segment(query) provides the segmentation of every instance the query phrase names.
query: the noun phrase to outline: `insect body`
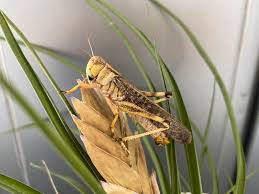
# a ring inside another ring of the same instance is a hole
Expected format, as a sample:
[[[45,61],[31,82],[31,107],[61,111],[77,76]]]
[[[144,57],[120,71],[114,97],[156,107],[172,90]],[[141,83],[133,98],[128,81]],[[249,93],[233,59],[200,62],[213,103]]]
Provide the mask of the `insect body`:
[[[154,96],[166,97],[171,93],[160,92],[156,93],[140,91],[135,87],[129,83],[114,69],[100,57],[96,56],[92,56],[87,65],[86,72],[87,76],[89,80],[89,83],[85,83],[83,82],[71,89],[66,92],[69,93],[73,92],[79,88],[91,88],[98,87],[105,96],[110,99],[113,105],[117,107],[119,111],[122,111],[126,113],[140,124],[147,131],[144,133],[135,135],[123,138],[124,142],[125,141],[141,137],[147,135],[151,135],[154,139],[157,144],[164,145],[169,143],[169,139],[170,137],[177,141],[177,142],[186,144],[191,143],[192,139],[190,131],[185,127],[174,117],[150,99],[147,97]],[[114,119],[111,125],[112,129],[113,128],[119,115],[115,115]],[[162,101],[164,99],[156,101]]]

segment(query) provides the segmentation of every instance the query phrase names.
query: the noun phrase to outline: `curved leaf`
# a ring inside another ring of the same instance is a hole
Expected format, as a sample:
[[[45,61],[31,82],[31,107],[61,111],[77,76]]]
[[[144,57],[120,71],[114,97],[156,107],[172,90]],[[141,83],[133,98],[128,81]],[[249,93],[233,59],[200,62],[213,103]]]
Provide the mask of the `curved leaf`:
[[[196,37],[184,22],[178,17],[174,14],[166,7],[156,0],[149,0],[161,9],[167,14],[180,26],[190,39],[195,47],[197,51],[206,63],[214,76],[218,84],[223,96],[232,128],[232,132],[236,148],[237,158],[237,167],[236,184],[235,193],[242,194],[244,193],[245,185],[245,181],[246,167],[244,155],[240,137],[239,133],[240,131],[236,119],[230,96],[228,94],[227,89],[215,65],[210,58]]]
[[[50,169],[50,173],[51,175],[56,177],[65,182],[71,186],[79,192],[83,194],[87,194],[87,193],[80,183],[71,178],[57,173],[51,170]],[[37,170],[45,171],[46,173],[46,169],[42,166],[41,166],[31,163],[30,165],[34,168],[39,169]]]
[[[7,176],[2,174],[0,174],[0,188],[1,188],[11,193],[33,194],[41,194],[40,192],[26,185],[21,182]]]
[[[14,96],[17,101],[28,114],[38,125],[43,131],[51,141],[63,155],[72,167],[83,180],[91,186],[91,188],[102,193],[104,192],[99,182],[95,178],[91,172],[82,161],[82,159],[78,153],[78,151],[69,140],[67,135],[62,136],[63,139],[54,131],[49,128],[42,120],[38,115],[25,100],[16,89],[9,85],[2,75],[0,75],[0,83],[4,86],[6,90]],[[27,60],[24,56],[20,48],[15,40],[11,31],[8,26],[8,25],[1,11],[0,16],[0,24],[8,43],[31,83],[41,102],[49,116],[50,119],[55,128],[62,132],[67,126],[65,123],[46,90],[34,72]]]

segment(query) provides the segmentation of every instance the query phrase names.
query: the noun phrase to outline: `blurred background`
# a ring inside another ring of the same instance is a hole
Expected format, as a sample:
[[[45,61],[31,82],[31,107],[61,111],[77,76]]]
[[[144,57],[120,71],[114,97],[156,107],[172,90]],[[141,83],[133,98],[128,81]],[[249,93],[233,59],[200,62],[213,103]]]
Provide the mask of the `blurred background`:
[[[245,148],[248,173],[259,167],[259,158],[257,149],[259,145],[259,114],[258,110],[259,73],[258,61],[259,41],[259,1],[253,0],[222,0],[214,1],[198,0],[194,1],[182,0],[160,0],[164,4],[181,18],[188,25],[198,38],[215,63],[226,84],[232,99]],[[83,69],[89,57],[90,49],[86,39],[90,38],[95,54],[103,57],[135,85],[144,90],[146,86],[120,38],[112,31],[111,27],[82,0],[70,1],[66,0],[24,1],[13,1],[1,0],[0,7],[21,30],[31,42],[50,48],[69,58]],[[188,38],[177,25],[147,0],[135,0],[127,1],[111,0],[110,2],[136,25],[147,34],[154,43],[175,77],[182,93],[189,115],[197,124],[199,128],[204,129],[206,124],[213,92],[214,78]],[[45,193],[54,193],[46,174],[32,168],[29,163],[39,163],[44,159],[49,168],[67,176],[76,177],[62,160],[38,129],[32,126],[21,129],[18,133],[10,132],[12,128],[16,128],[32,123],[29,119],[8,95],[1,88],[0,93],[0,171],[12,177],[25,181],[19,162],[21,158],[27,163],[28,179],[30,185]],[[231,130],[222,96],[216,85],[215,102],[211,126],[208,141],[220,175],[220,183],[223,189],[228,185],[227,177],[232,177],[235,173],[235,154]],[[1,55],[0,62],[2,70],[6,71],[10,80],[42,114],[43,119],[46,115],[35,94],[7,44],[2,40],[0,44]],[[74,85],[77,78],[81,78],[80,74],[74,72],[41,53],[42,59],[61,88],[66,89]],[[154,63],[145,49],[139,42],[137,38],[119,23],[130,39],[156,85],[162,90],[162,80]],[[44,82],[54,98],[64,116],[72,125],[70,117],[67,113],[48,82],[39,69],[38,65],[34,64],[34,68]],[[206,163],[201,168],[204,191],[211,191],[211,184]],[[247,184],[246,193],[255,193],[259,188],[259,175],[255,175]],[[55,183],[60,193],[77,193],[66,185],[55,178]],[[178,153],[179,157],[178,162],[181,166],[182,146],[179,146]],[[27,55],[32,64],[34,60]],[[198,142],[197,144],[198,154],[200,149]],[[162,155],[162,148],[158,148]],[[28,53],[25,48],[24,52]]]

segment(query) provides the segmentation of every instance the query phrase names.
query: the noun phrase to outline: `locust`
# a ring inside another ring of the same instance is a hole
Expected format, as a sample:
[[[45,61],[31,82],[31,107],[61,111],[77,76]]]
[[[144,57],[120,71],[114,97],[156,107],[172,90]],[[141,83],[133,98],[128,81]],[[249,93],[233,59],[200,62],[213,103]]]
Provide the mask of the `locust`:
[[[102,94],[110,101],[112,105],[116,107],[118,111],[114,116],[110,126],[113,132],[114,131],[115,125],[119,117],[119,111],[126,113],[128,115],[145,129],[145,132],[138,134],[132,135],[122,138],[122,141],[127,141],[139,138],[144,136],[151,135],[157,145],[165,145],[170,143],[170,138],[173,138],[177,143],[188,144],[192,142],[192,136],[190,131],[179,121],[171,114],[157,104],[172,97],[172,92],[152,92],[142,91],[130,83],[116,70],[101,57],[99,56],[92,56],[87,64],[86,71],[86,77],[89,82],[80,82],[69,90],[63,92],[66,94],[70,94],[81,88],[87,89],[94,88],[99,88]],[[161,98],[154,101],[149,97],[156,97]]]

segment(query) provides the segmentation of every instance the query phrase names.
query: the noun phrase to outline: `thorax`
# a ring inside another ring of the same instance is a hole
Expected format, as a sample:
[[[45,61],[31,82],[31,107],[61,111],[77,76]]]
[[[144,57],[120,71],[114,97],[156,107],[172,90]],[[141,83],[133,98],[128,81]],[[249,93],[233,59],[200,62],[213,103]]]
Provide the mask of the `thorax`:
[[[102,69],[96,78],[94,82],[97,84],[101,91],[104,96],[108,97],[113,101],[119,101],[123,100],[124,96],[120,90],[115,83],[115,79],[119,76],[117,72],[116,72],[107,65]]]

